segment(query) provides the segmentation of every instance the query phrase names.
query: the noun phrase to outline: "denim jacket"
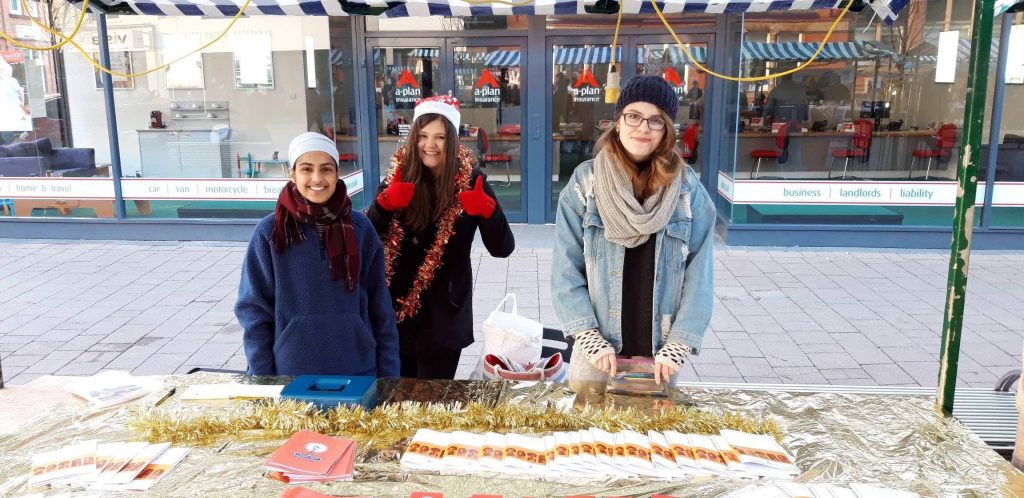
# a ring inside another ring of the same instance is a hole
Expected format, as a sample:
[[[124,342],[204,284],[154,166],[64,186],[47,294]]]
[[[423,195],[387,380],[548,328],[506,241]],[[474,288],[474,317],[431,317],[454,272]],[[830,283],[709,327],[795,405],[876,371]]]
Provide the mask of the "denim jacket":
[[[604,226],[593,195],[593,165],[591,160],[579,165],[560,195],[557,208],[551,284],[555,310],[562,323],[564,333],[571,336],[589,329],[597,329],[617,352],[622,349],[621,305],[625,246],[610,242],[604,237]],[[656,234],[654,300],[652,331],[653,356],[665,342],[682,342],[698,353],[711,316],[713,304],[713,252],[716,211],[711,198],[688,166],[677,206],[666,227]]]

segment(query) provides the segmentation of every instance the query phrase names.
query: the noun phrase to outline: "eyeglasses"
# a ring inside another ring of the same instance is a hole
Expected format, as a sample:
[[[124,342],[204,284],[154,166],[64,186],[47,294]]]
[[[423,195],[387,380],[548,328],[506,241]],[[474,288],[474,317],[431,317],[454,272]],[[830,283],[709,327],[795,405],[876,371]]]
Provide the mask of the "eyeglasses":
[[[638,128],[645,121],[646,121],[650,130],[655,131],[663,130],[666,126],[666,121],[659,116],[655,116],[648,118],[644,118],[641,114],[629,112],[622,115],[625,124],[631,127]]]

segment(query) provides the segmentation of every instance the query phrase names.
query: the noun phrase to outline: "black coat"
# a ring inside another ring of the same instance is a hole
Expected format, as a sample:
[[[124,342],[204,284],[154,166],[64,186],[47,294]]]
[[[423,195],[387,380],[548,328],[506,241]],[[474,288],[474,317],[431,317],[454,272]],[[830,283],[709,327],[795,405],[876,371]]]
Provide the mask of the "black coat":
[[[492,256],[503,258],[511,255],[515,246],[514,236],[499,204],[491,217],[487,219],[463,213],[455,223],[454,231],[445,248],[442,262],[429,286],[420,295],[420,309],[416,315],[398,324],[401,354],[410,355],[426,354],[435,349],[459,350],[474,343],[473,329],[472,292],[473,280],[470,254],[473,241],[478,227],[485,247]],[[393,303],[407,294],[427,250],[432,246],[437,227],[432,225],[422,232],[414,233],[407,228],[395,268],[395,274],[389,287]],[[386,241],[387,231],[394,214],[381,208],[375,200],[366,213],[383,241]],[[469,184],[473,186],[483,173],[474,167]],[[497,199],[489,184],[485,181],[483,190],[491,197]],[[387,187],[387,183],[381,183],[378,193]]]

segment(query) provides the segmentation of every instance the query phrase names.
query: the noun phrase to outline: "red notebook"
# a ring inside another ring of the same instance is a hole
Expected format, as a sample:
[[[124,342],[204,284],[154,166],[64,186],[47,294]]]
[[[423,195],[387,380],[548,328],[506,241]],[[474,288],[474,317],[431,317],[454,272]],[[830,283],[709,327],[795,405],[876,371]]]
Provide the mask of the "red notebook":
[[[335,498],[335,496],[321,493],[306,488],[298,487],[292,487],[284,490],[284,491],[279,498]],[[348,497],[351,498],[372,498],[367,496],[362,496],[360,497]]]
[[[302,430],[292,435],[283,446],[270,455],[264,466],[273,471],[267,477],[288,482],[296,482],[318,480],[330,480],[351,479],[354,465],[355,449],[355,442],[350,439],[336,438],[306,430]]]

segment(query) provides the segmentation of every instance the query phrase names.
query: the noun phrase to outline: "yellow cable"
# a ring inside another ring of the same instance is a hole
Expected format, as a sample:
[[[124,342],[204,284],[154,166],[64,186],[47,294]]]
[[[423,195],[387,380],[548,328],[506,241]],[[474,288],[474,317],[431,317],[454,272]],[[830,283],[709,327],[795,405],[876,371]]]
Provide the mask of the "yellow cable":
[[[620,25],[623,13],[623,9],[621,3],[618,13],[614,32],[613,39],[611,46],[612,53],[611,58],[613,66],[616,61],[616,56],[617,40],[619,33]]]
[[[232,19],[223,32],[211,41],[190,52],[187,53],[171,61],[148,70],[136,73],[126,73],[115,71],[105,67],[94,59],[80,46],[74,41],[62,33],[45,26],[40,26],[46,31],[63,39],[80,53],[93,67],[102,72],[115,76],[125,78],[133,78],[143,76],[166,68],[172,64],[182,60],[218,42],[228,33],[250,4],[252,0],[246,0],[242,6]]]
[[[683,43],[676,34],[659,8],[655,0],[649,0],[658,16],[680,48],[683,50],[694,66],[712,76],[729,81],[744,82],[751,82],[764,81],[795,73],[802,70],[813,62],[823,50],[825,45],[830,38],[833,32],[854,3],[854,0],[849,0],[845,7],[837,18],[832,24],[815,52],[808,60],[789,70],[765,76],[753,77],[739,77],[724,75],[713,71],[698,62],[688,48]]]
[[[0,31],[0,36],[16,47],[24,49],[42,51],[55,50],[64,46],[69,42],[67,38],[57,44],[46,47],[39,47],[22,43],[9,36],[6,32]],[[84,21],[89,4],[89,0],[84,0],[79,17],[69,38],[74,38],[79,31]],[[47,26],[29,14],[28,17],[38,26],[48,29]],[[26,0],[21,0],[21,4],[23,12],[28,13],[29,11]]]

